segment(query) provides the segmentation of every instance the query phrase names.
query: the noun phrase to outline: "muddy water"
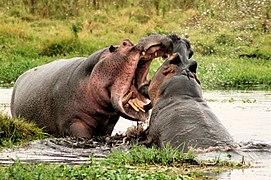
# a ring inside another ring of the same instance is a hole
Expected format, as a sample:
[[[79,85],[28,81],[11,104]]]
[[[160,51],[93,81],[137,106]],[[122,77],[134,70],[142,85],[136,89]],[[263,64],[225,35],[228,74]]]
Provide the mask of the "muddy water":
[[[211,108],[228,130],[238,144],[237,153],[231,154],[233,159],[240,161],[243,155],[246,162],[252,162],[255,167],[253,168],[241,170],[232,170],[217,174],[214,173],[206,175],[222,179],[271,179],[271,91],[204,91],[204,97]],[[90,153],[98,157],[102,157],[106,154],[111,152],[112,146],[103,145],[99,146],[98,142],[92,141],[87,143],[84,141],[73,143],[69,140],[62,139],[47,139],[47,140],[31,142],[29,146],[13,149],[5,149],[0,152],[0,160],[3,163],[12,163],[14,159],[18,158],[26,162],[28,161],[35,162],[43,161],[48,162],[58,162],[79,163],[86,162],[89,158]],[[0,112],[10,114],[9,105],[11,94],[11,89],[0,89]],[[114,130],[114,134],[125,132],[128,126],[136,125],[136,123],[121,118]],[[199,154],[199,158],[203,159],[228,158],[228,154],[210,152],[212,153]],[[122,144],[122,139],[117,142]]]

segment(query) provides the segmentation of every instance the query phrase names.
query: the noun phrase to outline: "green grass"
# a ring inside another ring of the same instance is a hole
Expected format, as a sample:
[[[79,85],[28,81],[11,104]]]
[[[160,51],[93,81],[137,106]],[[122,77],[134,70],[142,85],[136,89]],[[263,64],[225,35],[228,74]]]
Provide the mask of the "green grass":
[[[164,149],[147,148],[139,146],[140,147],[134,147],[128,151],[116,151],[104,159],[98,159],[91,157],[89,163],[78,165],[56,164],[46,164],[42,163],[36,164],[24,164],[18,161],[11,165],[1,166],[0,169],[0,176],[3,179],[187,179],[204,178],[204,172],[218,172],[222,170],[243,167],[247,167],[233,162],[227,161],[227,163],[223,162],[218,159],[213,160],[212,162],[200,161],[196,160],[194,153],[184,153],[172,148],[168,147]]]
[[[203,88],[215,89],[231,87],[239,88],[244,87],[252,87],[257,88],[254,86],[261,86],[265,89],[271,89],[271,82],[265,77],[271,77],[271,70],[270,72],[271,65],[268,61],[260,59],[254,60],[256,59],[240,58],[231,58],[222,57],[218,59],[216,56],[212,56],[206,57],[202,56],[198,56],[198,61],[199,67],[198,76],[201,82],[202,82]]]
[[[143,146],[137,146],[137,147],[130,148],[129,153],[124,153],[123,151],[119,150],[108,156],[107,162],[119,165],[121,164],[132,165],[146,164],[153,165],[159,164],[162,165],[168,165],[172,166],[178,164],[190,163],[193,164],[193,163],[198,164],[196,160],[195,161],[195,156],[192,152],[184,153],[181,151],[177,149],[172,148],[169,146],[164,147],[166,148],[161,149],[157,149],[153,147],[151,148],[147,148]]]
[[[28,142],[33,140],[42,139],[43,139],[50,136],[49,135],[45,133],[33,123],[29,122],[27,122],[23,119],[17,118],[11,118],[5,115],[0,115],[0,147],[10,147],[15,145],[19,145],[23,143]]]
[[[234,88],[242,86],[262,86],[269,90],[271,85],[271,35],[264,27],[264,23],[270,27],[271,10],[269,1],[258,2],[252,1],[233,0],[229,1],[209,0],[203,2],[194,0],[190,1],[164,1],[158,0],[154,2],[148,1],[126,1],[116,0],[112,3],[106,3],[98,1],[94,4],[90,1],[74,1],[78,4],[66,0],[59,3],[46,2],[40,1],[33,4],[28,1],[11,0],[11,1],[0,2],[0,21],[1,25],[0,32],[0,84],[9,86],[13,84],[17,77],[25,71],[36,66],[44,64],[60,58],[66,58],[78,56],[87,56],[97,50],[114,44],[118,44],[124,39],[128,37],[134,42],[151,32],[166,33],[177,33],[190,39],[194,53],[194,57],[198,62],[198,75],[205,89],[217,89],[227,87]],[[160,64],[158,60],[151,68],[152,75]]]

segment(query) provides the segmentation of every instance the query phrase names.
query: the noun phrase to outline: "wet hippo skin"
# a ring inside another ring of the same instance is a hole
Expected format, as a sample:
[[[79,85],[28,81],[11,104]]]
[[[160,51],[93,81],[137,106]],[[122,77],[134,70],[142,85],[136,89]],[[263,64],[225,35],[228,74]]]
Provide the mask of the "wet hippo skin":
[[[12,95],[11,106],[11,112],[13,117],[22,117],[28,120],[35,121],[39,127],[44,127],[45,131],[57,137],[63,136],[86,137],[106,135],[110,135],[120,116],[136,121],[146,121],[149,116],[149,112],[143,108],[148,101],[138,89],[147,82],[146,78],[149,70],[149,66],[153,58],[166,55],[172,52],[172,40],[165,36],[156,34],[141,38],[135,46],[130,40],[126,39],[118,46],[112,46],[98,51],[87,58],[76,58],[63,60],[59,60],[31,69],[20,76],[15,83]]]
[[[153,77],[148,90],[153,108],[150,119],[150,123],[148,131],[148,144],[154,144],[161,148],[167,144],[169,144],[175,148],[183,148],[186,152],[189,147],[198,148],[206,148],[216,146],[226,147],[233,144],[233,140],[231,136],[203,99],[201,87],[199,81],[196,76],[197,63],[193,60],[189,60],[190,56],[189,55],[190,48],[186,44],[187,42],[179,38],[180,47],[179,50],[174,50],[176,53],[171,56],[167,61],[162,64]]]

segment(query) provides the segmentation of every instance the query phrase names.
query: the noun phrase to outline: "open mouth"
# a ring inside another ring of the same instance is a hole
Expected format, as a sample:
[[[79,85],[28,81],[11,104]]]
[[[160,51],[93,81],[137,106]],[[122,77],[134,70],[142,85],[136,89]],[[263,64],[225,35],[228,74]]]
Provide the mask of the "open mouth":
[[[123,95],[122,100],[122,105],[124,112],[129,118],[134,120],[146,122],[148,120],[149,114],[149,104],[147,96],[146,96],[148,88],[148,84],[147,77],[148,75],[151,62],[154,58],[161,57],[165,59],[169,57],[170,57],[171,53],[172,53],[172,49],[164,46],[160,44],[154,44],[142,51],[140,59],[138,63],[134,78],[131,85],[129,90]]]

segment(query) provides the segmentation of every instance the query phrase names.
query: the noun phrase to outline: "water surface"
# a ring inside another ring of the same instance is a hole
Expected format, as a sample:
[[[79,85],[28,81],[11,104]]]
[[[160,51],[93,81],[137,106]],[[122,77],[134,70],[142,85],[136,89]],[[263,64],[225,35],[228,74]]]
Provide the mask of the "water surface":
[[[247,161],[251,160],[255,168],[244,169],[240,170],[233,170],[214,175],[219,179],[254,180],[254,179],[269,180],[271,179],[271,91],[204,91],[204,96],[208,103],[208,104],[224,125],[236,141],[241,145],[240,150]]]
[[[259,179],[264,180],[266,179],[271,180],[271,91],[204,91],[203,95],[208,104],[221,121],[222,123],[240,146],[239,150],[242,154],[235,156],[236,160],[240,160],[244,154],[246,162],[252,162],[255,167],[253,168],[238,170],[232,170],[217,174],[213,173],[207,175],[221,179]],[[53,151],[47,150],[51,143],[56,143],[53,141],[49,140],[46,142],[39,143],[39,140],[32,145],[38,149],[32,150],[27,147],[20,148],[16,150],[9,149],[0,152],[0,160],[4,163],[10,163],[14,161],[10,160],[18,158],[27,161],[35,160],[34,161],[42,160],[50,162],[84,162],[88,160],[89,153],[102,152],[111,152],[107,147],[99,147],[102,149],[98,149],[89,147],[76,148],[76,152],[73,148],[63,148],[61,145],[56,147]],[[0,111],[6,114],[10,114],[9,108],[12,89],[0,89]],[[127,128],[137,123],[121,118],[114,130],[113,134],[125,132]],[[217,158],[218,154],[216,153],[207,153],[198,157],[205,159],[212,159]],[[223,158],[223,154],[219,154],[219,158]],[[225,153],[224,158],[227,158]]]

